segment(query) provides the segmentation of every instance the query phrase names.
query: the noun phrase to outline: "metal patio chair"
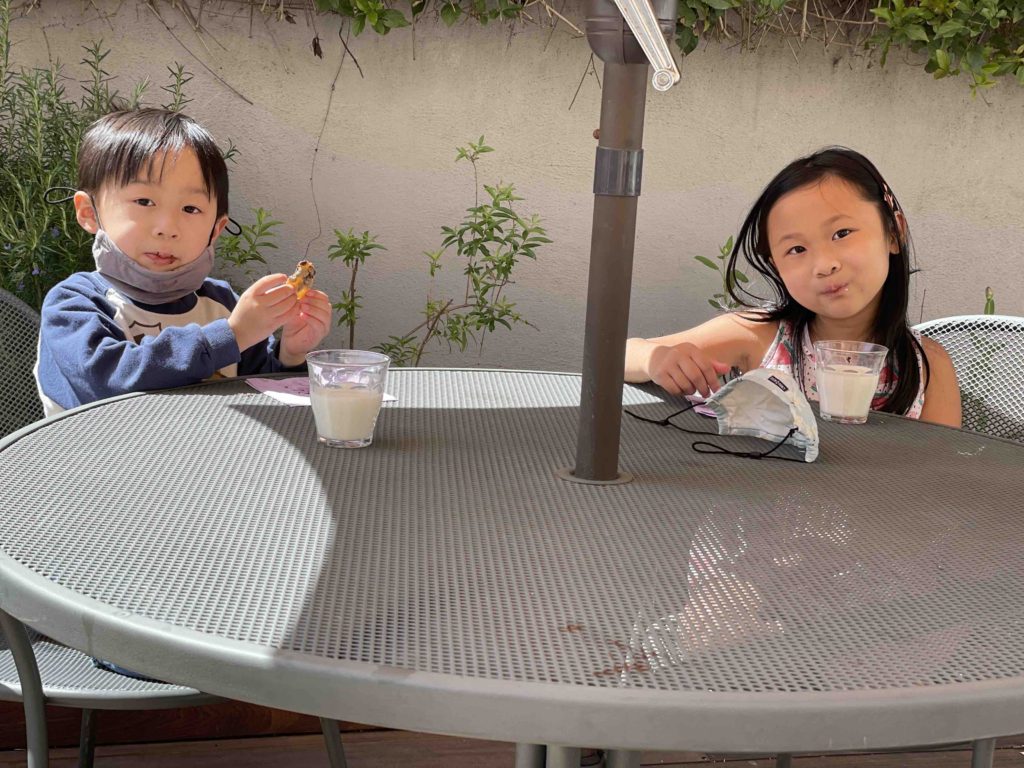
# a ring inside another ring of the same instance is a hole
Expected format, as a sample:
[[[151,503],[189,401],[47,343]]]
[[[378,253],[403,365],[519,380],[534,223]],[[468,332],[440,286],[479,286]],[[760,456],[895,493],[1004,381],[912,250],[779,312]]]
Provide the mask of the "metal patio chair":
[[[0,701],[22,701],[25,705],[28,768],[45,768],[48,764],[48,747],[45,704],[82,709],[79,766],[89,768],[93,765],[97,710],[130,710],[165,709],[209,704],[222,699],[184,686],[135,679],[97,668],[89,656],[40,635],[0,609]],[[0,288],[0,439],[43,417],[33,373],[40,320],[38,313],[16,297]],[[346,763],[337,721],[320,718],[331,768],[345,768]]]
[[[1024,442],[1024,318],[1004,315],[965,315],[937,319],[919,324],[914,328],[943,346],[952,359],[961,393],[963,428],[997,437]]]
[[[0,410],[0,438],[44,416],[32,370],[36,356],[36,347],[40,323],[39,314],[21,300],[0,288],[0,402],[4,406]]]

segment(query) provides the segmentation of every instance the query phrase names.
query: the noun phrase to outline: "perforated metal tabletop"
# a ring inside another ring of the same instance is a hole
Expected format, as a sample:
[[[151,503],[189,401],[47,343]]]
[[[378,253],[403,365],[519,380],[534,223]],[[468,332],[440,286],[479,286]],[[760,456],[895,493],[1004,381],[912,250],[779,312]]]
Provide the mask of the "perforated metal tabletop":
[[[626,748],[791,751],[927,744],[1024,732],[1024,445],[875,413],[862,427],[819,423],[822,453],[814,464],[695,453],[690,435],[623,417],[621,467],[637,476],[633,483],[604,487],[568,483],[554,474],[573,463],[580,378],[569,374],[421,369],[392,371],[387,388],[399,399],[383,409],[372,448],[333,449],[317,444],[311,409],[281,404],[237,381],[124,398],[68,413],[0,444],[0,599],[8,612],[63,642],[156,677],[224,696],[345,720],[513,741]],[[658,418],[674,409],[645,390],[626,388],[631,409]],[[708,438],[737,449],[767,445],[749,438]],[[677,423],[712,430],[714,421],[686,413]]]

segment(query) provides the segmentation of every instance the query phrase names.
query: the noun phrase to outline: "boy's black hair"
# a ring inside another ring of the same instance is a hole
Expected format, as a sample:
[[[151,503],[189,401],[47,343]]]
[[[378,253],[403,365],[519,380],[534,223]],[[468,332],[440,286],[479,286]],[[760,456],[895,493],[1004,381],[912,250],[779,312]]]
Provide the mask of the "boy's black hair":
[[[767,311],[754,317],[763,321],[790,321],[795,331],[795,365],[803,366],[801,337],[815,315],[794,300],[787,290],[771,259],[767,230],[768,215],[779,199],[789,192],[833,177],[854,187],[866,201],[875,203],[881,215],[887,234],[894,237],[899,247],[898,253],[890,254],[888,275],[883,285],[871,340],[888,348],[887,363],[897,378],[896,385],[880,410],[905,415],[915,401],[921,381],[917,357],[920,353],[927,385],[929,367],[923,348],[910,331],[907,316],[909,298],[910,256],[909,231],[895,217],[902,208],[875,166],[861,154],[844,147],[829,147],[794,161],[780,172],[765,188],[745,219],[728,263],[729,293],[743,306],[754,307],[760,298],[747,290],[734,279],[737,260],[741,253],[752,268],[762,275],[775,294]]]
[[[94,196],[106,182],[122,187],[137,179],[143,170],[152,178],[154,165],[158,153],[173,154],[189,148],[197,155],[207,193],[216,199],[218,218],[228,213],[228,173],[223,155],[210,133],[187,115],[163,109],[146,108],[137,110],[113,112],[95,121],[83,135],[78,155],[78,188]]]

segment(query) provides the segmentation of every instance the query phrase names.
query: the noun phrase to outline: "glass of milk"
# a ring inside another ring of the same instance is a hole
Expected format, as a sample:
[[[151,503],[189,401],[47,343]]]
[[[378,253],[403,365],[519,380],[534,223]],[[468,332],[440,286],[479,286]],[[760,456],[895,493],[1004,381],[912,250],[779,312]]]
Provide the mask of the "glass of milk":
[[[373,352],[353,350],[321,350],[311,352],[306,356],[310,386],[310,397],[319,441],[333,447],[355,448],[369,446],[372,442],[374,428],[383,398],[386,376],[390,360],[387,356]]]
[[[871,403],[877,389],[879,376],[888,351],[885,346],[864,342],[822,340],[815,343],[815,367],[817,391],[820,403],[820,416],[826,420],[852,424],[865,423]]]

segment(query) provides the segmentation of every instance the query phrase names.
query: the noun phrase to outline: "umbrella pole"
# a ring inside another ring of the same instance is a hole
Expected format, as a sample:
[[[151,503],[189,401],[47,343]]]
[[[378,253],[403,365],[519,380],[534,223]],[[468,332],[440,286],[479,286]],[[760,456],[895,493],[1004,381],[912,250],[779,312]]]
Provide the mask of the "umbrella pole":
[[[582,375],[582,390],[574,475],[577,480],[596,482],[624,482],[631,478],[619,474],[618,468],[625,347],[628,325],[637,204],[640,189],[643,126],[649,68],[647,63],[628,64],[605,62],[599,140],[595,173],[595,191]]]

